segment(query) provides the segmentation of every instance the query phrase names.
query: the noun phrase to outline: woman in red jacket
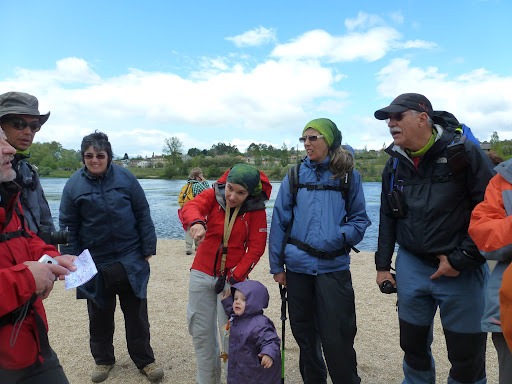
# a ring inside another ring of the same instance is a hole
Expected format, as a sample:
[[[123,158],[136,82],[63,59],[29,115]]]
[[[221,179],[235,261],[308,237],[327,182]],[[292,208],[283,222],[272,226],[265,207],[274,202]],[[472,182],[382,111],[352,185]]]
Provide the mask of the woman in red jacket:
[[[187,314],[189,332],[192,337],[198,366],[197,377],[197,384],[221,384],[221,369],[220,352],[217,329],[217,320],[220,327],[227,323],[227,317],[222,306],[219,293],[236,283],[245,280],[252,269],[259,260],[265,249],[267,236],[267,224],[265,208],[265,201],[270,198],[271,186],[266,176],[255,168],[248,165],[237,164],[224,174],[211,189],[206,190],[185,204],[183,211],[184,222],[190,227],[190,236],[200,243],[191,268]]]

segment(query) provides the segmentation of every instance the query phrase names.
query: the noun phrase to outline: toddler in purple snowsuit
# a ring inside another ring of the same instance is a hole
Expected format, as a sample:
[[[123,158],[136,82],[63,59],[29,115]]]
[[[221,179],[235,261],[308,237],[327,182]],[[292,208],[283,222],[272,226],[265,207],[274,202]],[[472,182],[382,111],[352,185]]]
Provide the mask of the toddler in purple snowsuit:
[[[258,384],[279,384],[281,380],[281,357],[280,346],[281,342],[272,321],[263,315],[263,308],[268,308],[269,296],[267,289],[259,282],[252,280],[247,280],[233,285],[231,290],[227,290],[223,297],[222,303],[226,312],[230,318],[229,350],[227,384],[253,383]]]

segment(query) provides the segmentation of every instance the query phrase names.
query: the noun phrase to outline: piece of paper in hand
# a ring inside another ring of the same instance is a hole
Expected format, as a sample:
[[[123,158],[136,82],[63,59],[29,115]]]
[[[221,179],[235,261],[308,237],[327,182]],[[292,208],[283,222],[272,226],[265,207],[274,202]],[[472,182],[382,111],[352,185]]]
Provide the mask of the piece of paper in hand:
[[[87,248],[77,257],[73,263],[77,267],[76,271],[71,272],[70,274],[65,276],[65,286],[66,290],[70,289],[75,288],[87,282],[94,277],[97,273],[97,269],[95,264]]]

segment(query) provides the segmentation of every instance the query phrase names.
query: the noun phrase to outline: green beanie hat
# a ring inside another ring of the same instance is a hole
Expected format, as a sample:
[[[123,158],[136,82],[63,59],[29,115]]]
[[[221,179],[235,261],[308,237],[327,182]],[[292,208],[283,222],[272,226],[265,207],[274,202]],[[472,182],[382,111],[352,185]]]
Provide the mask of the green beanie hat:
[[[262,186],[261,181],[260,174],[259,170],[249,165],[243,164],[235,164],[230,170],[226,180],[227,182],[241,185],[248,191],[250,195],[256,196],[260,194],[262,190]]]
[[[334,122],[329,119],[325,118],[319,118],[311,121],[307,124],[303,130],[302,135],[309,127],[314,129],[324,136],[325,141],[330,149],[334,149],[340,147],[342,138],[341,133]]]

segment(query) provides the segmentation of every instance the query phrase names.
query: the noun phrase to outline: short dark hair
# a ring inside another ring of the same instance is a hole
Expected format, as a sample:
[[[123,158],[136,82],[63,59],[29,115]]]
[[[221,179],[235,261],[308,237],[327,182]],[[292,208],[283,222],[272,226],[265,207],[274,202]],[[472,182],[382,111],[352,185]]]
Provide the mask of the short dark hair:
[[[103,150],[107,152],[108,160],[109,164],[112,160],[113,156],[111,145],[106,134],[102,132],[98,132],[97,129],[95,132],[84,137],[82,141],[81,148],[81,152],[82,162],[84,162],[84,155],[87,149],[91,146],[93,147],[95,151],[101,151]]]

